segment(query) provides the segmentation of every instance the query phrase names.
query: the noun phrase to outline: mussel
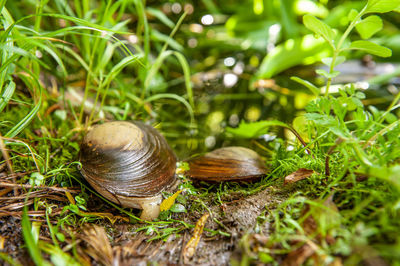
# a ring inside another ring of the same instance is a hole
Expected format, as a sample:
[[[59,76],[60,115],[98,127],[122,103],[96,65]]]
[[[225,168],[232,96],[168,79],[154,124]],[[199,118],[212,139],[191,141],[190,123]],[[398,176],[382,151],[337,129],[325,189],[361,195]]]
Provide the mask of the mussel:
[[[147,220],[155,219],[159,213],[159,205],[162,199],[161,192],[166,191],[172,191],[178,186],[178,180],[175,173],[177,158],[165,139],[156,129],[141,122],[135,121],[130,122],[122,121],[114,121],[94,126],[85,136],[81,145],[79,160],[82,166],[81,173],[96,191],[109,200],[125,207],[143,209],[141,218]],[[241,147],[225,147],[195,158],[188,160],[190,168],[185,174],[195,180],[214,182],[229,181],[247,181],[256,179],[266,174],[267,170],[263,161],[257,153],[249,149]]]
[[[152,127],[137,121],[132,122],[114,121],[94,126],[87,134],[82,142],[79,159],[82,165],[81,173],[92,186],[97,191],[106,198],[123,206],[142,209],[142,219],[149,219],[158,216],[158,206],[162,199],[161,192],[169,189],[173,189],[177,182],[175,171],[177,158],[162,135]]]
[[[188,177],[197,180],[211,182],[234,181],[252,181],[258,179],[268,171],[261,157],[254,151],[243,147],[232,146],[230,147],[226,147],[220,148],[195,158],[188,160],[189,168],[185,173]]]

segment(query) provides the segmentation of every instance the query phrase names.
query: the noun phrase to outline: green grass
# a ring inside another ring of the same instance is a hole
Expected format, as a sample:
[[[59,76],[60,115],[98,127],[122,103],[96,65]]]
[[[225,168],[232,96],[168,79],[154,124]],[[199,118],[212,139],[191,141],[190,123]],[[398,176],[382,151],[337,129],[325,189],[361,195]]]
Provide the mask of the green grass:
[[[294,40],[302,40],[309,32],[293,18],[294,7],[285,0],[282,17],[275,17],[272,11],[277,6],[271,6],[258,16],[241,17],[241,5],[231,10],[220,9],[209,1],[203,1],[205,6],[202,12],[224,12],[232,17],[227,30],[218,25],[212,28],[214,34],[225,39],[207,39],[207,30],[194,34],[188,30],[191,23],[199,23],[199,15],[182,12],[178,15],[167,15],[160,11],[162,5],[155,7],[145,6],[141,0],[99,1],[0,1],[0,61],[0,132],[8,151],[14,172],[23,174],[17,177],[17,183],[46,186],[81,187],[81,193],[62,195],[69,201],[62,204],[60,214],[52,215],[57,208],[46,196],[36,198],[28,205],[28,190],[18,190],[27,197],[21,220],[24,242],[32,260],[36,265],[55,264],[77,264],[82,259],[72,247],[65,252],[66,239],[73,239],[69,230],[75,230],[87,223],[111,224],[121,215],[134,225],[140,221],[137,211],[124,209],[104,199],[89,187],[79,174],[77,159],[81,137],[90,125],[106,119],[149,121],[164,133],[175,148],[186,155],[205,150],[203,137],[222,133],[211,132],[205,124],[210,113],[222,111],[226,122],[232,112],[226,101],[235,102],[234,111],[244,117],[246,109],[240,101],[246,100],[249,105],[259,104],[263,98],[271,103],[271,113],[259,123],[244,122],[238,128],[225,130],[223,139],[217,137],[217,144],[236,143],[256,147],[255,142],[261,147],[272,173],[258,182],[249,184],[230,183],[195,186],[183,176],[185,194],[179,196],[175,208],[161,214],[159,221],[143,223],[137,231],[147,233],[152,240],[166,239],[171,235],[181,235],[194,227],[194,223],[184,222],[182,213],[193,216],[209,211],[214,206],[223,206],[223,198],[235,193],[247,197],[270,187],[287,198],[283,203],[265,208],[252,232],[243,236],[240,242],[242,264],[265,262],[277,264],[299,247],[313,243],[321,263],[326,264],[339,258],[346,264],[362,264],[372,255],[393,264],[400,260],[400,238],[397,233],[400,226],[400,155],[399,94],[392,96],[391,102],[381,106],[365,105],[365,94],[352,85],[342,86],[337,94],[320,95],[322,85],[331,86],[335,63],[341,55],[354,56],[341,46],[359,38],[352,30],[357,22],[349,22],[348,31],[337,22],[337,31],[346,33],[336,40],[329,29],[310,18],[306,26],[329,41],[333,37],[338,45],[322,51],[333,55],[326,73],[321,72],[328,80],[323,84],[314,84],[296,77],[292,79],[306,87],[314,94],[307,96],[305,108],[296,109],[291,104],[295,100],[278,91],[247,91],[253,85],[243,81],[231,91],[206,92],[206,84],[196,92],[190,77],[195,73],[212,69],[208,62],[213,60],[220,71],[231,70],[222,64],[223,59],[236,53],[248,65],[243,80],[256,73],[260,77],[278,74],[270,69],[262,70],[265,64],[282,69],[282,63],[252,45],[244,51],[234,40],[257,40],[256,34],[249,36],[239,30],[242,22],[250,18],[258,22],[279,23],[284,27],[293,27],[294,31],[285,30],[288,39],[281,39],[277,45],[283,47]],[[256,139],[260,135],[278,131],[290,128],[308,144],[305,148],[297,138],[289,139],[279,135],[274,141],[262,142]],[[313,169],[315,173],[309,179],[283,187],[283,178],[299,168]],[[29,220],[29,211],[44,211],[42,219],[49,231],[50,241],[37,240],[41,225]],[[381,15],[390,26],[376,36],[380,44],[399,31],[389,14]],[[207,235],[229,240],[230,234],[221,221],[213,218],[219,229],[205,228]],[[260,234],[268,223],[268,240],[256,249],[250,244],[254,233]],[[299,47],[289,52],[296,54],[296,58],[285,58],[284,67],[300,63],[307,51]],[[306,93],[297,86],[285,81],[294,97]],[[196,36],[199,46],[189,50],[185,42]],[[205,98],[212,99],[204,113],[199,106]],[[9,256],[0,252],[0,259],[19,265]],[[90,200],[94,198],[105,204],[100,211]],[[255,65],[248,62],[261,61],[260,54],[265,55],[263,65]],[[290,117],[268,117],[280,112],[285,115],[287,110]],[[252,10],[255,1],[247,1],[244,5]],[[311,223],[317,224],[313,231],[307,230]],[[261,97],[245,98],[254,92]],[[335,12],[331,11],[328,16],[331,21]],[[129,41],[134,33],[137,42]],[[257,33],[258,27],[247,29]]]

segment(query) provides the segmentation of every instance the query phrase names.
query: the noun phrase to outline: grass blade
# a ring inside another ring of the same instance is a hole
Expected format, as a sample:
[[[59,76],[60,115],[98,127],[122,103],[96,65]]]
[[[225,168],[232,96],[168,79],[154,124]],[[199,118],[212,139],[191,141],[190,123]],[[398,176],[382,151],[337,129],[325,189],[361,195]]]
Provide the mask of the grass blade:
[[[22,266],[22,264],[21,264],[17,261],[12,259],[12,257],[6,253],[2,252],[0,252],[0,262],[1,260],[10,265],[15,266]]]
[[[133,55],[135,56],[130,56],[126,57],[123,59],[116,65],[112,68],[104,82],[105,86],[106,86],[111,83],[112,80],[117,76],[120,71],[128,65],[132,63],[137,61],[139,58],[139,56],[137,56]]]
[[[320,93],[320,89],[318,89],[315,85],[308,81],[294,76],[290,78],[290,79],[299,83],[308,88],[314,95],[318,96]]]
[[[193,91],[190,78],[191,77],[189,64],[188,63],[186,59],[182,54],[178,52],[175,52],[173,53],[180,63],[182,67],[182,69],[184,73],[185,83],[189,101],[190,104],[193,109],[195,108],[194,100],[193,95]]]
[[[146,9],[148,13],[159,19],[161,22],[167,26],[172,29],[174,27],[174,23],[161,11],[157,9],[149,7],[146,8]]]
[[[7,0],[1,0],[0,3],[0,13],[1,13],[5,4]]]
[[[32,259],[36,265],[43,265],[43,259],[41,253],[37,244],[34,239],[34,237],[32,233],[32,227],[27,214],[27,206],[25,205],[23,209],[22,219],[21,224],[22,228],[22,232],[26,246]]]
[[[10,82],[5,89],[0,98],[0,112],[4,109],[7,104],[14,93],[15,89],[16,86],[14,82],[10,81]]]
[[[8,132],[7,133],[5,136],[6,137],[12,138],[19,134],[24,128],[28,126],[28,125],[31,121],[36,115],[40,108],[42,101],[42,91],[40,88],[40,94],[38,102],[36,104],[32,110],[16,125]]]
[[[190,115],[192,124],[194,121],[194,113],[192,108],[190,104],[182,97],[178,95],[170,93],[160,93],[147,98],[146,100],[145,98],[145,102],[150,102],[164,98],[169,98],[174,99],[184,104],[188,111]]]

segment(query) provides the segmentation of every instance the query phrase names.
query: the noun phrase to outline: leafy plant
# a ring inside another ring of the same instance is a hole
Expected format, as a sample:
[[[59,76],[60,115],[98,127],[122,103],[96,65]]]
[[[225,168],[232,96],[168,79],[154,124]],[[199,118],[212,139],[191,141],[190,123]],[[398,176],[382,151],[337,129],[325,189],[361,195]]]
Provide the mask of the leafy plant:
[[[298,124],[296,130],[304,133],[309,141],[306,145],[312,152],[305,155],[303,147],[291,151],[282,149],[279,139],[270,143],[270,148],[277,154],[273,155],[275,163],[271,176],[284,176],[301,167],[306,167],[321,173],[298,187],[296,192],[275,210],[266,210],[269,214],[264,217],[274,228],[265,247],[258,254],[258,260],[262,261],[264,253],[273,254],[286,253],[299,255],[302,247],[306,248],[309,240],[317,244],[322,264],[334,260],[336,253],[347,257],[350,264],[359,263],[368,258],[358,251],[361,244],[377,251],[390,261],[396,261],[398,256],[383,251],[388,248],[398,250],[398,239],[389,237],[398,224],[398,204],[400,197],[399,174],[400,142],[398,138],[400,131],[398,113],[400,94],[399,92],[385,111],[379,111],[376,107],[364,105],[365,94],[352,84],[340,86],[337,94],[330,93],[332,79],[340,74],[334,67],[346,61],[346,52],[357,50],[381,57],[391,57],[391,50],[368,40],[382,29],[382,20],[377,14],[389,12],[400,8],[400,1],[386,1],[370,0],[360,11],[353,9],[349,14],[349,23],[343,34],[312,15],[305,15],[303,19],[304,25],[318,37],[322,38],[331,49],[331,57],[321,58],[322,63],[329,67],[329,72],[321,69],[315,71],[327,79],[323,96],[320,88],[309,82],[296,77],[291,78],[309,89],[318,98],[308,103],[305,109],[306,113],[301,116],[303,124]],[[238,137],[253,138],[267,133],[270,126],[282,126],[275,121],[260,121],[254,123],[242,124],[237,128],[228,128],[228,132]],[[362,40],[350,41],[348,37],[355,29]],[[384,215],[385,225],[377,229],[377,220],[380,215]],[[336,242],[330,243],[321,237],[332,237]],[[328,206],[335,211],[321,215]],[[395,213],[385,215],[383,211],[391,209]],[[379,242],[387,237],[391,238],[389,242]],[[351,234],[356,234],[359,240],[352,239]],[[310,226],[314,227],[310,235]]]
[[[333,78],[340,73],[334,70],[334,67],[344,62],[346,58],[341,54],[347,51],[355,50],[359,50],[382,57],[390,57],[392,53],[390,49],[379,45],[373,42],[365,40],[370,38],[376,33],[381,30],[383,24],[381,18],[376,15],[371,15],[364,18],[363,17],[372,13],[383,13],[393,11],[400,5],[400,1],[385,1],[373,0],[368,2],[362,10],[358,12],[357,10],[352,9],[348,16],[350,23],[344,33],[340,34],[334,31],[331,27],[315,17],[311,15],[305,15],[303,19],[304,25],[316,35],[322,37],[331,48],[332,52],[332,57],[328,57],[320,60],[329,67],[329,72],[322,70],[317,70],[317,73],[327,78],[327,81],[325,89],[325,96],[328,95],[330,86]],[[346,42],[349,35],[355,27],[363,40]]]
[[[368,2],[360,12],[353,10],[349,13],[350,23],[344,33],[339,37],[337,33],[325,23],[310,15],[304,15],[304,22],[305,26],[324,39],[330,46],[332,50],[332,57],[322,59],[322,62],[329,66],[329,72],[322,70],[317,70],[317,72],[327,78],[325,89],[325,97],[310,103],[306,109],[307,113],[305,116],[309,121],[315,124],[316,132],[324,134],[327,130],[340,139],[340,142],[347,142],[354,148],[354,158],[357,158],[361,166],[367,167],[365,170],[373,165],[368,156],[360,147],[366,147],[371,144],[366,137],[370,137],[379,134],[379,130],[384,126],[376,123],[384,122],[380,119],[375,123],[369,122],[373,116],[369,115],[365,110],[361,101],[366,96],[361,92],[357,92],[353,85],[349,85],[339,90],[340,96],[336,97],[329,96],[329,90],[333,77],[337,76],[340,72],[334,70],[335,66],[345,61],[345,57],[341,55],[344,51],[351,50],[361,50],[382,57],[387,57],[391,55],[391,51],[387,48],[366,40],[350,42],[346,43],[346,39],[355,27],[362,38],[369,38],[382,28],[382,22],[378,15],[373,15],[363,18],[363,16],[373,13],[382,13],[392,11],[400,5],[400,1],[377,1],[373,0]],[[396,105],[398,97],[396,97],[387,113],[393,111],[392,107]],[[308,83],[304,85],[313,87],[314,93],[316,87]],[[352,120],[346,121],[348,117],[352,117]],[[367,145],[361,143],[365,140],[367,141]]]

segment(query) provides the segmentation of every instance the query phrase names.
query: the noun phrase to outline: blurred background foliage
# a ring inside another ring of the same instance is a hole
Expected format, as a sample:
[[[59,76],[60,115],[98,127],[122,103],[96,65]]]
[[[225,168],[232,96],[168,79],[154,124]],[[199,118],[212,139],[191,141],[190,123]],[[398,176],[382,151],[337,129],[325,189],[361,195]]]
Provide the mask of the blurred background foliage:
[[[6,1],[2,13],[3,28],[10,30],[2,32],[2,95],[13,93],[12,100],[2,114],[2,135],[14,136],[32,121],[40,129],[40,121],[59,129],[58,136],[71,135],[70,127],[61,125],[63,121],[74,121],[74,127],[78,128],[101,119],[144,119],[161,128],[180,156],[184,158],[196,152],[242,141],[231,139],[223,133],[226,126],[236,127],[242,121],[252,122],[261,120],[274,119],[290,123],[314,97],[306,88],[289,79],[293,74],[322,86],[325,79],[316,75],[312,64],[329,55],[330,51],[322,39],[310,33],[302,24],[302,15],[311,14],[323,20],[332,27],[343,31],[349,22],[348,15],[351,9],[360,9],[366,1],[258,0],[234,1],[148,1],[144,3],[138,0],[102,1],[31,0],[27,1]],[[392,73],[399,69],[396,63],[400,58],[399,13],[392,12],[383,15],[384,29],[375,36],[373,41],[391,48],[394,53],[389,62],[376,62],[374,57],[354,52],[345,55],[351,60],[339,67],[342,74],[336,83],[365,82],[378,75],[389,75],[367,84],[363,83],[369,104],[386,105],[397,91],[393,85],[399,82]],[[55,121],[50,121],[46,114],[55,114]],[[176,24],[181,17],[183,21],[178,30]],[[281,129],[275,133],[282,137],[285,132]],[[17,125],[28,117],[25,124]],[[16,94],[11,88],[16,84]],[[358,40],[358,34],[350,37]]]

